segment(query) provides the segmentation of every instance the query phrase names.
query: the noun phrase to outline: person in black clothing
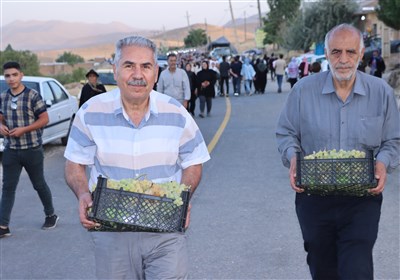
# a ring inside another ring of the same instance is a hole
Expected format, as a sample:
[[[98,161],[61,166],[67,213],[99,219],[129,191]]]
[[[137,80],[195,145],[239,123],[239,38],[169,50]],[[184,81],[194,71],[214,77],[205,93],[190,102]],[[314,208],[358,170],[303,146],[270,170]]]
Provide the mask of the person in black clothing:
[[[188,103],[188,110],[191,114],[193,116],[195,115],[195,111],[197,95],[196,82],[196,74],[192,71],[191,70],[192,65],[188,62],[185,66],[185,69],[189,79],[191,93],[191,97]]]
[[[211,111],[212,103],[212,99],[215,95],[215,91],[214,87],[216,80],[216,72],[210,69],[209,70],[209,65],[207,61],[202,61],[202,69],[197,75],[197,90],[198,96],[200,100],[200,112],[199,116],[202,118],[206,117],[204,116],[205,105],[207,105],[207,116],[209,116]]]
[[[79,103],[79,108],[88,100],[92,97],[101,93],[107,92],[106,91],[104,85],[97,83],[97,80],[99,76],[97,72],[92,69],[86,74],[86,79],[87,77],[88,81],[83,87],[81,93]]]
[[[273,66],[273,62],[278,59],[276,58],[278,57],[274,57],[274,53],[272,53],[270,58],[268,60],[268,64],[270,72],[272,82],[273,81],[274,81],[276,76],[275,69]]]
[[[254,67],[256,73],[255,78],[254,84],[255,86],[255,93],[264,94],[265,92],[265,88],[267,83],[267,79],[268,67],[266,62],[262,59],[257,59],[255,64]]]
[[[382,73],[384,72],[386,67],[383,59],[380,55],[378,50],[374,50],[373,52],[373,56],[370,59],[368,65],[370,68],[370,74],[377,77],[382,77]]]
[[[221,62],[219,66],[220,76],[220,82],[221,92],[221,96],[226,95],[224,96],[229,97],[229,82],[230,74],[229,76],[230,65],[226,60],[226,56],[223,56],[222,59],[223,61]],[[224,91],[224,81],[226,86],[226,91]]]
[[[239,96],[240,95],[241,87],[241,81],[242,75],[241,77],[242,62],[239,60],[240,56],[236,56],[230,66],[230,74],[231,74],[233,78],[232,79],[234,90],[234,94],[235,96]]]

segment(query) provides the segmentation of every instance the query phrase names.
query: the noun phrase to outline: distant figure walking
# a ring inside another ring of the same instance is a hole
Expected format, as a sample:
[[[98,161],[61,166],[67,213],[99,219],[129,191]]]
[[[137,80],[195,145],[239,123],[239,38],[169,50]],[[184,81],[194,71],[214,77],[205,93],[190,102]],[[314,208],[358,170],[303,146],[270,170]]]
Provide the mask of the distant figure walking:
[[[294,56],[291,60],[291,61],[288,66],[288,80],[291,86],[292,89],[294,85],[297,82],[299,74],[299,68],[297,64],[296,58]]]
[[[299,66],[300,74],[300,78],[302,78],[309,75],[310,67],[309,63],[308,62],[307,57],[303,57],[302,61]]]
[[[177,54],[172,53],[167,56],[168,68],[162,71],[159,78],[157,85],[157,91],[165,94],[174,98],[183,104],[186,109],[188,106],[188,102],[191,98],[190,84],[188,77],[184,69],[177,68]]]
[[[374,50],[373,53],[373,55],[370,60],[368,64],[368,65],[370,68],[370,74],[377,77],[382,77],[382,73],[384,72],[386,67],[385,64],[385,63],[378,50]]]
[[[212,104],[212,99],[215,95],[215,90],[214,86],[216,81],[216,72],[210,69],[209,70],[209,65],[207,61],[202,61],[202,69],[197,75],[197,88],[198,96],[200,100],[200,112],[199,116],[204,119],[205,106],[207,106],[207,116],[211,116],[210,115]]]
[[[252,95],[251,88],[251,84],[254,78],[256,73],[253,67],[250,63],[250,59],[248,58],[246,58],[241,70],[241,75],[243,78],[245,89],[245,94],[248,95]]]
[[[235,56],[234,60],[231,64],[230,71],[231,76],[232,74],[232,81],[234,89],[234,94],[235,96],[239,96],[241,92],[241,76],[242,62],[239,60],[240,56]]]
[[[226,56],[222,56],[222,61],[219,66],[220,76],[220,85],[221,95],[226,95],[224,96],[229,97],[229,83],[230,73],[229,73],[231,66],[230,68],[230,64],[226,61]],[[226,90],[224,90],[224,84],[225,82],[225,86]]]
[[[197,95],[196,82],[196,74],[190,69],[192,68],[191,63],[186,63],[185,69],[188,76],[190,85],[191,97],[188,103],[188,110],[191,114],[193,116],[195,115],[195,111]]]
[[[97,82],[99,75],[95,70],[92,69],[85,75],[88,80],[88,81],[83,87],[81,91],[79,102],[79,107],[80,107],[88,100],[94,96],[106,92],[106,90],[103,84],[100,84]]]
[[[256,61],[255,68],[255,72],[256,72],[254,84],[255,86],[255,94],[263,94],[265,93],[265,89],[267,82],[268,67],[267,62],[263,59],[257,59]]]
[[[278,87],[278,93],[281,93],[282,91],[282,85],[283,77],[285,73],[286,62],[285,61],[283,58],[283,54],[280,54],[278,59],[274,61],[273,66],[275,70],[276,74],[277,81]]]

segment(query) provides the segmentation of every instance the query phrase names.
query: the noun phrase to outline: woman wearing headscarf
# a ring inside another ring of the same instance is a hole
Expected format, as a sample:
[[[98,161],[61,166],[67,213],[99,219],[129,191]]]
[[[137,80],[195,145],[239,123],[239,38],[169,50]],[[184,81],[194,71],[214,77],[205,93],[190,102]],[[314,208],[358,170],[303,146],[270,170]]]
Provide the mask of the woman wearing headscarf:
[[[209,116],[211,111],[212,104],[212,100],[215,96],[215,91],[214,87],[216,80],[216,72],[210,69],[209,70],[209,65],[207,61],[202,61],[202,70],[198,72],[197,77],[197,89],[198,97],[200,101],[200,112],[199,116],[203,118],[205,117],[204,113],[205,109],[205,106],[207,106],[207,116]]]
[[[310,68],[309,64],[307,60],[307,57],[303,57],[302,61],[299,66],[300,74],[300,78],[302,78],[309,75],[309,72]]]
[[[243,77],[245,89],[245,94],[247,95],[251,95],[251,84],[254,78],[256,73],[253,67],[250,63],[250,59],[248,58],[246,58],[241,70],[241,76]]]
[[[97,72],[92,69],[86,74],[86,79],[87,77],[88,81],[83,87],[81,93],[79,103],[79,107],[80,107],[88,100],[92,97],[101,93],[107,92],[104,86],[104,85],[97,83],[97,80],[99,76]]]
[[[299,68],[297,64],[296,58],[294,57],[293,57],[290,62],[288,66],[288,80],[292,88],[297,81],[298,80],[299,72]]]
[[[268,67],[267,62],[263,59],[259,59],[259,57],[256,61],[255,67],[255,72],[256,72],[254,84],[255,86],[255,93],[263,94],[265,93],[265,89],[267,82]]]

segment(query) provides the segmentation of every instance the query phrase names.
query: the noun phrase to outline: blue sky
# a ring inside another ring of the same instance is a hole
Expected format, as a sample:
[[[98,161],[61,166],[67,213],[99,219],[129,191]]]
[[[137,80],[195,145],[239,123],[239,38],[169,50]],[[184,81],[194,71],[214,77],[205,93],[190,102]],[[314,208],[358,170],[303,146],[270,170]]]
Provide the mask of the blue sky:
[[[26,0],[22,1],[16,0],[0,0],[1,14],[0,27],[8,24],[15,20],[38,20],[42,21],[57,20],[72,22],[103,23],[107,23],[117,21],[136,28],[143,29],[167,30],[187,26],[189,18],[189,24],[200,23],[205,23],[215,25],[222,25],[231,20],[231,16],[229,8],[229,1],[225,0],[184,0],[177,0],[173,1],[161,0],[156,1],[150,0],[146,1],[124,0],[107,1],[97,0],[76,1],[72,0],[67,1],[59,0]],[[257,0],[231,0],[235,18],[243,18],[244,15],[249,16],[258,14],[257,5]],[[266,0],[260,0],[261,10],[263,16],[267,12],[268,6]]]

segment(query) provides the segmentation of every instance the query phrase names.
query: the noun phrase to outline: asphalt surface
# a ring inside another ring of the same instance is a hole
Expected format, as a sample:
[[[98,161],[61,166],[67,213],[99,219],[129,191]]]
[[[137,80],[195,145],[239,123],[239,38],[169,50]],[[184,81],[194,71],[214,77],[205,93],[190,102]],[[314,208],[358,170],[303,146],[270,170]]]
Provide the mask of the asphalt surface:
[[[274,134],[277,118],[289,92],[289,83],[284,83],[283,94],[276,94],[276,83],[268,80],[267,94],[261,95],[230,97],[228,105],[226,98],[216,97],[213,101],[212,116],[203,119],[195,117],[207,143],[211,141],[223,122],[227,108],[231,105],[231,115],[223,132],[211,153],[212,159],[204,165],[203,178],[193,198],[191,225],[187,233],[190,261],[190,279],[310,279],[300,231],[294,208],[294,193],[289,186],[287,169],[282,166],[276,146]],[[21,177],[10,226],[12,236],[0,239],[0,279],[94,279],[94,260],[92,243],[86,230],[81,227],[78,219],[76,199],[65,183],[64,176],[64,147],[56,142],[45,146],[45,175],[53,193],[55,207],[60,219],[57,228],[45,231],[41,229],[44,218],[41,204],[24,171]],[[400,279],[399,220],[399,172],[390,175],[385,189],[379,235],[374,251],[375,279]]]

